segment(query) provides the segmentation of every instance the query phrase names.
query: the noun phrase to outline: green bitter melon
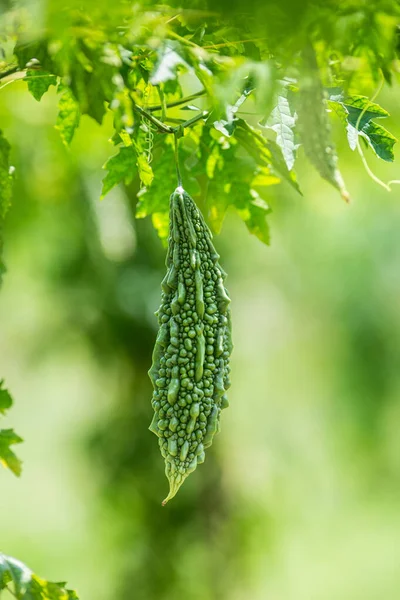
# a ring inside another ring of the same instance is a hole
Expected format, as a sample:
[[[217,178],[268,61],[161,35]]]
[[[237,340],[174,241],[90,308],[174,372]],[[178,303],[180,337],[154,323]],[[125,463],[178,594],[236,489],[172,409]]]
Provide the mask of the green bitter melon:
[[[170,224],[166,262],[167,272],[161,284],[162,292],[161,306],[156,313],[160,326],[153,353],[153,362],[149,373],[154,389],[152,404],[155,413],[149,429],[159,437],[159,445],[166,464],[166,473],[170,486],[170,491],[163,504],[174,497],[185,479],[205,458],[205,449],[211,445],[215,434],[219,431],[220,414],[222,409],[228,406],[226,391],[230,385],[229,374],[229,359],[232,349],[231,335],[230,300],[224,282],[226,275],[219,264],[219,257],[212,243],[212,235],[195,203],[182,187],[178,187],[170,197]]]

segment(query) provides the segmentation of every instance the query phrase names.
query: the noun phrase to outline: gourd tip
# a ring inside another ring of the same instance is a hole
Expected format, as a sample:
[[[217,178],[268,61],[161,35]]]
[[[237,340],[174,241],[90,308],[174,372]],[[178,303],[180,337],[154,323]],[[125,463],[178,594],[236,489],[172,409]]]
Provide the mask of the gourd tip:
[[[181,478],[169,477],[170,488],[169,492],[167,496],[162,502],[162,506],[165,506],[167,503],[169,501],[176,495],[184,480],[184,479]]]

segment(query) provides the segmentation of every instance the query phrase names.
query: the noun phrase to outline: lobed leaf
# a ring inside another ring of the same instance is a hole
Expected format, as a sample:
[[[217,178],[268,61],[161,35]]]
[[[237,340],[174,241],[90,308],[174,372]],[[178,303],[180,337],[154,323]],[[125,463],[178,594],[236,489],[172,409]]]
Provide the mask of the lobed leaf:
[[[133,178],[137,171],[136,160],[136,155],[132,146],[127,147],[126,146],[120,148],[118,153],[107,160],[103,168],[109,171],[103,180],[103,185],[101,197],[102,198],[116,185],[121,182],[129,183]]]
[[[390,116],[388,112],[376,103],[372,102],[365,96],[355,95],[346,97],[342,94],[331,94],[329,102],[341,120],[346,126],[348,143],[351,149],[355,150],[359,136],[363,137],[378,157],[388,162],[394,161],[394,153],[393,149],[397,139],[386,129],[372,120],[376,118],[385,118]]]
[[[25,79],[27,82],[28,88],[33,97],[38,101],[40,101],[42,97],[48,90],[51,85],[57,86],[57,77],[49,72],[38,70],[28,69],[26,75]]]
[[[60,583],[50,582],[39,577],[20,561],[16,559],[0,553],[0,590],[8,590],[19,600],[79,600],[77,593],[75,591],[67,589],[64,582]]]

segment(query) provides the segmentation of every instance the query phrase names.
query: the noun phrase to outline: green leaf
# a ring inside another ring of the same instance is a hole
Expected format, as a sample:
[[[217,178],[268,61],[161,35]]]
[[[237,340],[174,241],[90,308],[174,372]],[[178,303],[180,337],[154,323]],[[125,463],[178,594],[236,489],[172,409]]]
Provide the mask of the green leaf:
[[[15,475],[19,476],[21,473],[21,462],[11,449],[10,446],[21,443],[23,440],[15,433],[13,429],[0,429],[0,463],[5,467],[9,468]],[[12,398],[7,389],[3,388],[4,381],[0,379],[0,415],[5,415],[13,403]]]
[[[309,44],[303,49],[301,67],[302,67],[297,100],[298,128],[300,139],[307,157],[310,162],[316,169],[321,176],[338,190],[344,200],[348,202],[350,198],[338,166],[338,158],[332,136],[325,95],[321,82],[313,45]]]
[[[213,124],[216,130],[220,132],[225,136],[230,137],[234,132],[237,120],[236,114],[242,105],[246,100],[253,90],[249,87],[246,88],[238,99],[234,105],[227,104],[225,108],[225,118],[219,120],[214,122]]]
[[[8,409],[12,406],[13,402],[11,396],[8,391],[8,390],[3,387],[4,381],[5,380],[0,380],[0,414],[5,414]]]
[[[74,95],[69,87],[59,88],[61,92],[58,105],[59,111],[55,127],[60,133],[62,140],[67,147],[70,144],[73,138],[75,131],[79,125],[80,121],[80,112],[78,103],[75,98]]]
[[[77,593],[75,591],[66,589],[66,585],[64,582],[60,583],[50,582],[37,576],[26,566],[21,562],[13,558],[0,553],[0,591],[8,589],[18,600],[79,600]]]
[[[380,125],[371,121],[366,123],[362,130],[361,134],[368,142],[375,152],[378,157],[388,162],[392,162],[394,159],[393,147],[397,140],[390,132]]]
[[[143,155],[145,154],[141,154],[137,156],[137,166],[139,171],[139,175],[141,180],[145,186],[150,186],[154,178],[153,170],[149,164],[147,157]]]
[[[211,156],[214,156],[213,169],[213,176],[208,185],[207,200],[208,220],[214,232],[219,233],[228,208],[233,207],[244,222],[251,233],[255,235],[264,243],[269,244],[270,239],[268,222],[266,218],[270,211],[268,205],[260,196],[253,186],[258,185],[264,186],[279,182],[279,178],[273,176],[266,166],[262,168],[258,167],[252,158],[241,156],[238,151],[240,148],[237,143],[225,149],[217,143],[213,148]],[[264,180],[257,182],[258,177]]]
[[[261,199],[256,191],[252,189],[249,189],[252,199],[244,209],[237,208],[237,211],[239,215],[245,223],[249,231],[264,243],[269,246],[270,242],[270,230],[266,216],[271,212],[267,204]]]
[[[343,104],[346,108],[348,112],[348,120],[354,127],[362,113],[358,129],[363,129],[364,125],[374,118],[384,118],[390,116],[388,112],[377,104],[369,100],[367,97],[359,95],[353,95],[345,98]]]
[[[127,184],[130,183],[137,172],[137,157],[132,145],[128,147],[121,147],[118,153],[107,160],[103,168],[109,171],[103,180],[103,185],[101,198],[104,198],[105,196],[114,186],[123,181]]]
[[[11,167],[9,162],[10,146],[8,142],[4,137],[2,132],[0,129],[0,221],[4,218],[11,204],[12,190],[12,185],[13,179],[12,174],[13,168]]]
[[[281,94],[277,96],[277,103],[275,107],[272,111],[269,118],[263,126],[272,130],[276,133],[276,142],[281,150],[288,169],[292,170],[295,162],[298,145],[295,140],[295,136],[296,114],[290,105],[286,89],[283,89]]]
[[[260,131],[254,128],[242,119],[238,120],[235,132],[235,137],[249,153],[260,167],[266,167],[279,176],[284,179],[297,191],[301,193],[300,189],[293,171],[289,171],[281,150],[277,143],[263,137]]]
[[[40,101],[42,97],[48,90],[51,85],[57,85],[57,77],[45,71],[38,70],[28,69],[25,79],[27,82],[29,90],[33,96],[37,101]]]
[[[388,112],[376,103],[370,101],[367,97],[358,95],[349,96],[345,98],[330,95],[330,105],[339,116],[341,120],[346,126],[348,143],[351,149],[356,150],[358,136],[363,137],[379,158],[389,162],[394,161],[394,154],[393,149],[397,139],[386,129],[380,125],[375,123],[372,119],[377,118],[385,118],[390,116]]]
[[[152,215],[153,224],[160,238],[165,241],[168,235],[169,197],[177,185],[174,164],[174,155],[171,146],[165,146],[161,155],[157,157],[154,165],[155,175],[153,183],[150,187],[143,187],[138,194],[138,200],[136,208],[136,218],[144,218],[147,216]]]
[[[13,429],[2,429],[0,432],[0,463],[5,467],[9,468],[16,476],[20,476],[22,466],[21,462],[11,449],[10,446],[24,442],[21,438],[15,433]]]

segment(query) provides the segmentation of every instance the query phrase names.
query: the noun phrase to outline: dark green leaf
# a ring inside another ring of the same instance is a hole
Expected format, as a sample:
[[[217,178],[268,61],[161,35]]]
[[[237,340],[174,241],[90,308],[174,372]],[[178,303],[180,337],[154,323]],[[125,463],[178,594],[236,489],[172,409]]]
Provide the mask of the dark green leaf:
[[[356,150],[358,136],[361,136],[375,152],[377,156],[388,162],[392,162],[394,158],[393,148],[397,140],[390,132],[380,125],[376,124],[372,119],[377,118],[384,118],[389,116],[388,112],[377,104],[372,102],[366,96],[350,96],[343,98],[337,95],[330,95],[330,105],[338,115],[342,122],[346,124],[348,142],[351,149]]]
[[[238,120],[235,132],[235,136],[238,140],[254,159],[259,166],[268,168],[285,180],[300,193],[300,189],[293,172],[289,170],[279,147],[276,143],[263,137],[261,132],[252,127],[242,119]]]
[[[390,116],[388,112],[377,104],[372,102],[366,96],[360,96],[355,95],[349,96],[342,102],[348,111],[348,121],[354,126],[358,125],[358,129],[362,130],[365,124],[374,118],[384,118]]]
[[[119,149],[119,153],[109,158],[103,168],[109,171],[103,180],[102,196],[101,194],[102,199],[114,186],[123,181],[128,184],[133,178],[137,172],[137,157],[132,145],[128,147],[122,147]]]
[[[8,142],[4,137],[2,132],[0,129],[0,222],[5,216],[11,204],[12,190],[12,183],[13,179],[12,174],[12,168],[9,162],[10,146]]]
[[[392,162],[394,159],[393,147],[397,140],[390,132],[380,125],[371,121],[366,123],[361,133],[366,139],[377,155],[379,157],[388,162]]]
[[[0,379],[0,414],[5,414],[6,411],[12,406],[13,402],[11,396],[8,391],[8,390],[3,387],[4,381]]]
[[[25,79],[27,82],[29,90],[33,96],[39,102],[46,91],[47,92],[51,85],[57,85],[57,77],[45,71],[38,70],[28,69]]]

